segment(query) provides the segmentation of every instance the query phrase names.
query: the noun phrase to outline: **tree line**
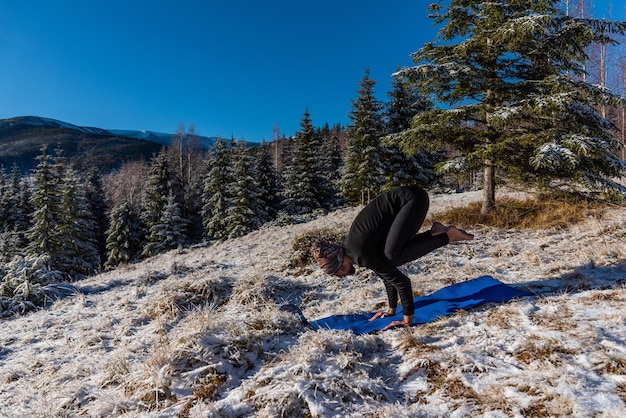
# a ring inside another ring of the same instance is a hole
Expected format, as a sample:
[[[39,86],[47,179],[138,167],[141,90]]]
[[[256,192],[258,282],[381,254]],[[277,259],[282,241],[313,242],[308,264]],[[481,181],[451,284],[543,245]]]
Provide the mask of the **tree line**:
[[[45,253],[51,270],[60,271],[73,279],[205,240],[220,240],[242,236],[269,223],[277,225],[300,221],[340,206],[362,204],[386,189],[409,183],[431,188],[444,174],[455,178],[481,172],[478,184],[484,189],[483,211],[495,207],[495,186],[502,181],[517,181],[534,186],[600,191],[615,199],[625,196],[624,186],[618,181],[624,170],[617,124],[611,117],[626,106],[623,96],[588,79],[589,63],[597,46],[613,45],[626,31],[626,24],[564,14],[559,1],[476,2],[455,0],[430,5],[433,19],[443,27],[436,39],[413,54],[415,66],[398,69],[392,76],[392,87],[384,103],[375,96],[375,82],[366,70],[351,106],[349,125],[315,127],[309,112],[305,109],[298,132],[250,147],[242,141],[219,139],[209,151],[201,149],[193,128],[179,127],[171,144],[148,162],[129,162],[113,173],[78,173],[65,161],[60,151],[51,157],[44,146],[33,175],[21,177],[17,169],[0,177],[0,262],[6,263],[19,256],[39,257]]]
[[[29,176],[21,176],[16,165],[9,175],[0,175],[0,262],[7,263],[17,256],[38,257],[46,253],[51,270],[62,272],[74,280],[96,272],[203,241],[220,240],[242,236],[268,223],[281,224],[296,222],[346,204],[356,205],[386,189],[405,184],[431,185],[436,177],[434,166],[443,153],[426,151],[405,156],[397,147],[383,145],[380,139],[383,135],[397,133],[408,126],[413,115],[429,106],[415,90],[397,80],[386,104],[375,99],[374,89],[376,82],[366,69],[350,117],[353,123],[346,128],[341,125],[314,127],[309,110],[304,111],[299,130],[293,136],[251,146],[246,142],[219,138],[209,150],[202,149],[192,128],[179,127],[170,144],[148,162],[137,161],[124,164],[120,169],[110,173],[101,173],[95,170],[79,173],[64,159],[62,149],[50,155],[47,144],[42,147],[37,166]]]

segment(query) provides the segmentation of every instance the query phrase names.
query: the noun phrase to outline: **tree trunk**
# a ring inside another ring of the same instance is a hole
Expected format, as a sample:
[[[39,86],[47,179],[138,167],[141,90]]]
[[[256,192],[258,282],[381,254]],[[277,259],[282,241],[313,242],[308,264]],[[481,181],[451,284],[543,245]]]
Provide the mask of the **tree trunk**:
[[[489,213],[495,206],[495,167],[491,163],[491,161],[485,161],[483,172],[484,176],[483,187],[483,199],[481,211],[482,215]]]

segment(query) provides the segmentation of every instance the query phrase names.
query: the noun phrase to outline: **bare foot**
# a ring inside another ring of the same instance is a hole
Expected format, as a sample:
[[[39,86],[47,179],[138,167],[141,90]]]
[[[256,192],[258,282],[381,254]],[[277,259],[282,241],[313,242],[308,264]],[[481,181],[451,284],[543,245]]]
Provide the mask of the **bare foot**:
[[[460,241],[470,240],[474,240],[474,235],[467,232],[454,226],[448,226],[446,232],[449,239],[449,243]]]
[[[436,236],[447,232],[448,228],[448,227],[444,225],[439,222],[433,222],[431,228],[431,235]]]

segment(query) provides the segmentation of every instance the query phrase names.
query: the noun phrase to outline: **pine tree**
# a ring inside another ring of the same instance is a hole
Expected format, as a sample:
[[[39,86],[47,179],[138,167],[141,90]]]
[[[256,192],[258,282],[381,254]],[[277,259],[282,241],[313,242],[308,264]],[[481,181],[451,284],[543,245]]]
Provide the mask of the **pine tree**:
[[[109,225],[109,221],[106,214],[108,209],[105,200],[105,195],[102,182],[101,173],[96,169],[92,169],[87,172],[85,186],[85,196],[87,200],[89,211],[92,214],[94,223],[94,232],[96,247],[98,251],[99,257],[102,261],[106,259],[106,246],[107,232]]]
[[[282,184],[285,184],[286,180],[291,174],[293,170],[293,165],[295,145],[296,141],[294,137],[285,137],[284,135],[280,141],[280,152],[278,160],[278,166],[277,168]]]
[[[149,235],[152,227],[159,223],[164,209],[167,204],[168,196],[173,192],[171,184],[172,176],[168,163],[165,150],[162,150],[152,161],[150,169],[148,173],[142,201],[142,220]]]
[[[381,190],[384,180],[381,157],[381,145],[380,140],[383,135],[382,104],[374,97],[374,88],[376,81],[370,78],[368,69],[361,81],[357,98],[352,103],[352,109],[349,116],[352,124],[348,126],[348,143],[346,153],[344,171],[341,182],[342,195],[349,204],[355,205],[365,203],[378,194]]]
[[[225,221],[226,225],[227,237],[232,238],[240,237],[253,231],[261,226],[262,220],[266,215],[262,208],[258,190],[257,175],[250,151],[242,141],[237,147],[234,165],[233,180],[231,184],[229,193],[230,197]]]
[[[15,220],[15,229],[26,236],[27,232],[32,226],[32,215],[35,210],[35,208],[32,202],[32,189],[27,179],[20,179],[17,166],[15,166],[12,176],[12,183],[15,190],[19,190],[19,200],[17,204],[20,210],[16,211],[17,216]]]
[[[65,173],[62,181],[61,190],[62,194],[61,201],[61,214],[60,221],[57,226],[61,240],[63,244],[55,256],[53,262],[57,269],[67,273],[74,279],[79,279],[95,272],[100,268],[100,262],[95,234],[96,226],[84,190],[84,185],[80,182],[76,171],[70,167],[65,167]]]
[[[47,148],[45,144],[41,150],[42,154],[37,157],[38,163],[33,176],[33,191],[31,199],[32,204],[35,209],[32,215],[32,227],[27,231],[29,242],[27,249],[27,255],[38,256],[46,254],[51,257],[53,268],[57,268],[56,261],[64,243],[59,228],[63,223],[61,201],[62,201],[61,182],[59,175],[59,170],[55,169],[51,156],[47,154]]]
[[[29,217],[33,211],[29,201],[29,188],[25,181],[22,180],[17,164],[14,164],[10,177],[6,183],[1,198],[5,215],[3,223],[0,226],[0,261],[9,262],[14,256],[22,253],[22,249],[26,247],[28,243],[26,236],[27,232],[31,226]]]
[[[252,151],[255,155],[257,179],[259,194],[258,198],[266,215],[262,219],[263,223],[273,220],[276,216],[278,212],[280,203],[279,196],[281,192],[278,183],[278,175],[272,163],[272,157],[270,154],[270,148],[265,142],[259,147]]]
[[[291,168],[288,173],[283,193],[283,199],[281,205],[286,213],[296,215],[310,213],[325,206],[323,185],[326,181],[322,178],[317,154],[319,146],[308,110],[306,110],[301,121],[301,131],[296,133],[294,154]]]
[[[9,186],[7,177],[5,171],[4,166],[0,164],[0,232],[6,231],[6,225],[8,221],[9,211],[10,206],[9,205],[10,196],[9,195]]]
[[[11,233],[8,226],[8,220],[10,212],[10,203],[12,196],[11,197],[8,181],[3,166],[0,164],[0,263],[6,263],[12,259],[14,252],[12,248],[15,243],[13,242]]]
[[[624,192],[623,187],[611,180],[624,171],[624,163],[618,160],[613,153],[620,146],[611,133],[614,124],[599,115],[595,106],[602,104],[624,104],[623,99],[584,81],[585,49],[594,43],[605,44],[613,42],[611,35],[626,32],[626,23],[570,17],[563,14],[556,0],[541,1],[491,2],[452,0],[447,7],[441,1],[430,6],[436,23],[445,23],[438,36],[440,44],[428,43],[413,55],[416,66],[401,71],[422,93],[439,101],[443,106],[420,114],[401,140],[405,150],[419,149],[430,144],[444,144],[462,152],[462,157],[441,167],[444,171],[452,167],[484,170],[483,214],[495,207],[496,171],[511,178],[544,186],[548,185],[570,187],[575,185]]]
[[[204,181],[203,194],[203,201],[202,216],[205,233],[208,238],[220,240],[226,238],[228,234],[227,230],[226,215],[229,205],[229,201],[230,197],[229,190],[232,181],[231,152],[226,143],[222,138],[218,138],[215,143],[212,154],[208,157],[208,164],[210,169]]]
[[[184,246],[187,242],[185,233],[187,222],[181,215],[180,205],[172,192],[167,198],[167,203],[163,209],[161,216],[158,222],[151,227],[147,243],[143,251],[143,256],[151,256]]]
[[[110,217],[110,225],[107,231],[107,245],[108,257],[104,267],[111,269],[120,264],[127,264],[139,259],[144,245],[145,230],[137,209],[126,201],[123,201],[113,208]]]
[[[14,164],[11,172],[9,190],[9,204],[11,209],[8,217],[6,226],[7,228],[23,234],[30,228],[30,215],[33,209],[29,202],[29,196],[30,189],[26,180],[21,177],[18,165]]]
[[[345,135],[345,130],[338,124],[330,128],[327,122],[324,127],[319,130],[318,136],[321,143],[320,150],[317,157],[319,162],[320,176],[324,180],[322,192],[324,196],[323,198],[324,206],[328,208],[332,208],[341,204],[340,193],[340,186],[341,172],[343,165],[343,158],[341,146],[341,137]]]
[[[425,150],[421,150],[410,153],[404,153],[398,145],[392,140],[387,140],[382,152],[384,163],[384,170],[386,181],[384,189],[388,190],[398,186],[407,185],[416,185],[427,188],[436,180],[435,165],[442,154]],[[410,129],[412,119],[418,114],[432,107],[431,102],[423,96],[419,95],[415,88],[404,82],[403,78],[396,74],[392,81],[392,89],[388,94],[389,100],[385,114],[386,118],[385,132],[388,138],[394,138],[394,134]]]
[[[180,125],[167,152],[167,157],[172,176],[172,190],[181,206],[182,217],[189,221],[187,231],[190,239],[200,239],[202,235],[202,219],[201,215],[202,205],[202,185],[205,174],[203,170],[204,154],[200,140],[197,136],[193,125],[188,128],[185,133],[185,125]]]

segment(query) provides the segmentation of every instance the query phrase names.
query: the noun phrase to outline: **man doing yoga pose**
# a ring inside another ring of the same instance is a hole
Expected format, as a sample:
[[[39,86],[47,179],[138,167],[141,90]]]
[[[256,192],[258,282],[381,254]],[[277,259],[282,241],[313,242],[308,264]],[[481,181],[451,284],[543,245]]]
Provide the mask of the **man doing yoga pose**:
[[[419,187],[403,186],[378,195],[359,213],[353,222],[347,236],[342,244],[325,243],[320,241],[315,242],[311,248],[313,255],[323,272],[341,277],[355,273],[354,264],[373,270],[384,282],[389,302],[389,309],[385,312],[378,312],[370,320],[395,315],[399,297],[402,305],[403,321],[394,321],[389,326],[403,325],[408,326],[412,324],[414,309],[413,295],[410,279],[400,271],[397,267],[421,257],[428,253],[449,243],[474,239],[473,235],[454,226],[447,226],[435,221],[430,230],[418,233],[425,219],[429,206],[428,193]]]

